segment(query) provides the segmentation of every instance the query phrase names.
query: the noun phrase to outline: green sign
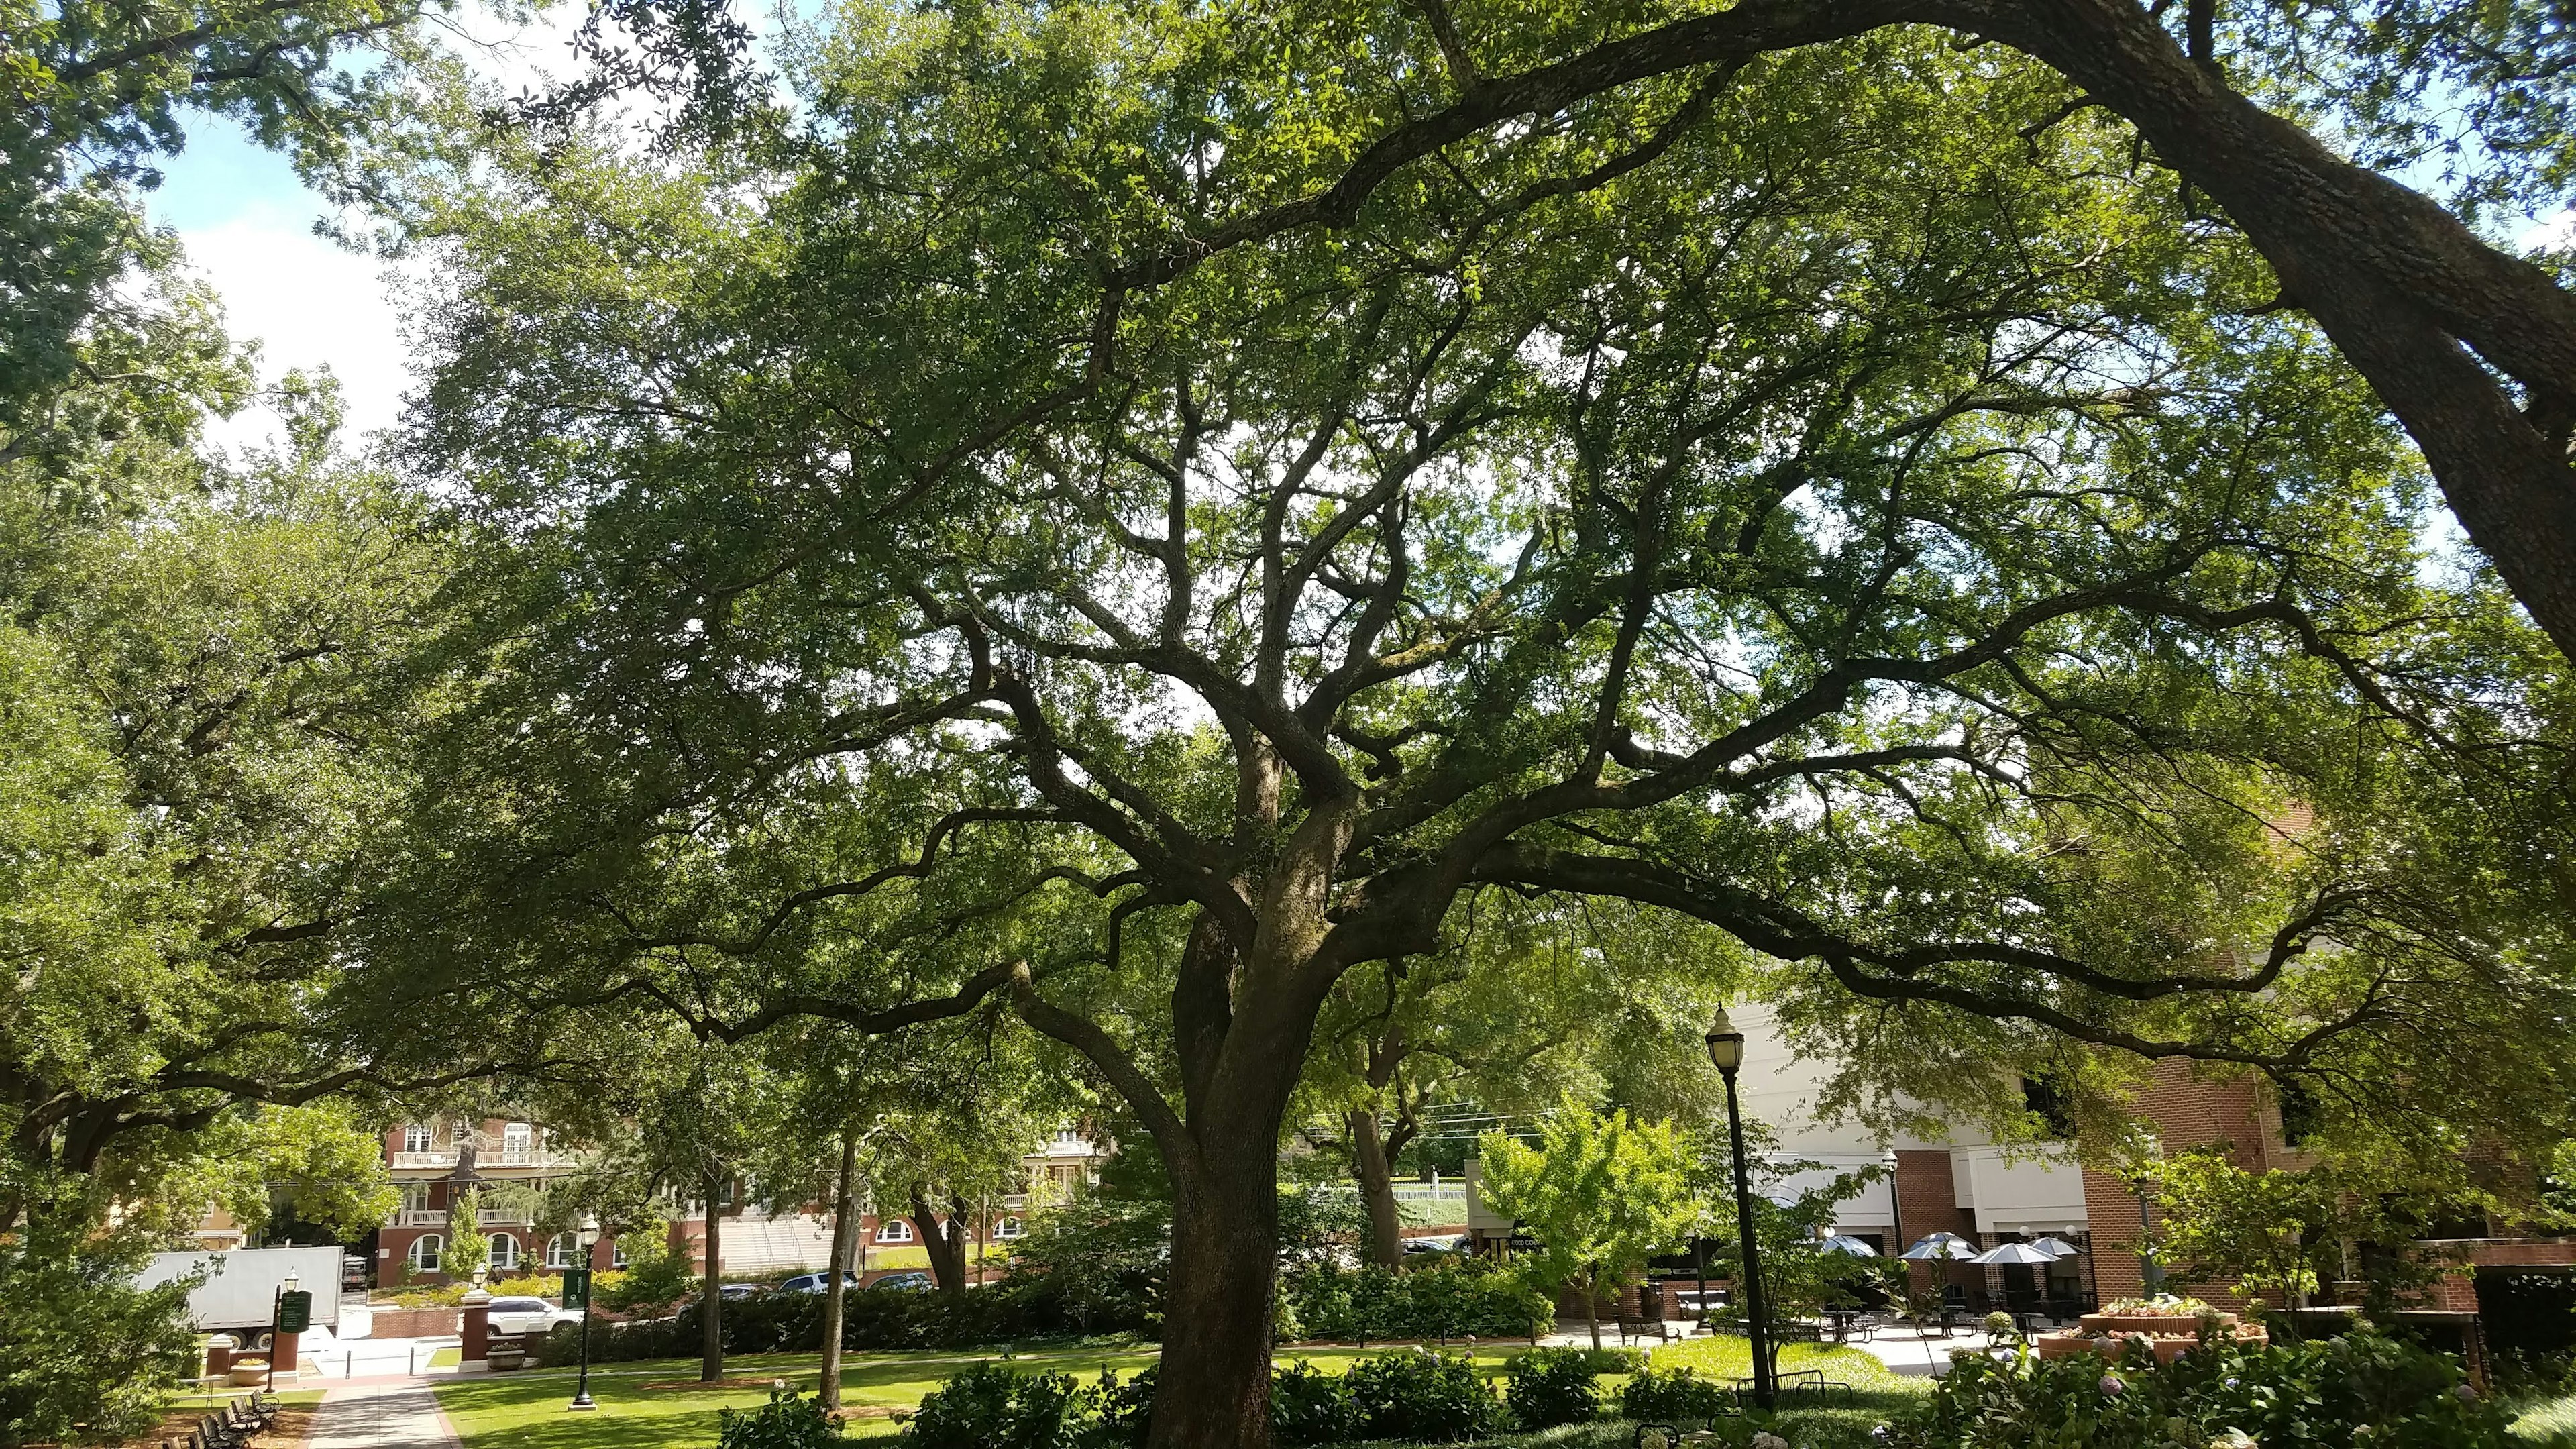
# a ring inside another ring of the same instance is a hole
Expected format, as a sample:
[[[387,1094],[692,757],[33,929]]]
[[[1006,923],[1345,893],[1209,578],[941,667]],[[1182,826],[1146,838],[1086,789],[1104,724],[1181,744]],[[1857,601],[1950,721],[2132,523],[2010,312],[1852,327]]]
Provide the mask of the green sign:
[[[591,1271],[586,1268],[575,1267],[566,1269],[563,1276],[561,1304],[564,1309],[586,1309],[589,1305],[591,1286]]]
[[[284,1333],[302,1333],[310,1327],[312,1295],[309,1291],[298,1291],[281,1294],[278,1302],[275,1330]]]

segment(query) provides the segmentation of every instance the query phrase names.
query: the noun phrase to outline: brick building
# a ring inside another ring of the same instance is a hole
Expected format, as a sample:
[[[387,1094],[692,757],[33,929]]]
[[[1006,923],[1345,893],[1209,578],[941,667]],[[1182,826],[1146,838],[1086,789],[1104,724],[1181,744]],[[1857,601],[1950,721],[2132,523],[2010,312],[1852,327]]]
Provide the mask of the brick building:
[[[495,1186],[539,1185],[570,1172],[581,1160],[576,1147],[555,1141],[537,1124],[496,1119],[474,1122],[442,1119],[401,1124],[385,1134],[386,1164],[401,1194],[401,1207],[375,1237],[372,1266],[378,1286],[447,1279],[443,1266],[453,1204],[470,1183],[484,1189],[477,1225],[491,1240],[493,1272],[558,1271],[576,1261],[579,1249],[570,1234],[542,1235],[529,1219],[533,1214]],[[725,1272],[748,1275],[817,1270],[828,1265],[832,1230],[827,1210],[762,1211],[729,1192],[720,1236]],[[1027,1214],[1062,1201],[1095,1177],[1110,1148],[1068,1126],[1022,1158],[1023,1189],[978,1208],[975,1232],[983,1243],[1007,1243],[1025,1233]],[[859,1220],[861,1263],[880,1250],[919,1246],[917,1227],[908,1217],[866,1211]],[[705,1227],[703,1205],[688,1204],[670,1232],[702,1270]],[[594,1247],[591,1266],[603,1270],[623,1265],[627,1255],[611,1236]]]

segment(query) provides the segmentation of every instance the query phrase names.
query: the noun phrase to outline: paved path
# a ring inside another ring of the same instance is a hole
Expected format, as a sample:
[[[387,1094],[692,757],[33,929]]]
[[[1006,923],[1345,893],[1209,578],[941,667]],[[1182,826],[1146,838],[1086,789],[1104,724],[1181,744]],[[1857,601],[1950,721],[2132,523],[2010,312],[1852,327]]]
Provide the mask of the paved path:
[[[460,1443],[429,1388],[408,1382],[334,1388],[327,1394],[314,1421],[306,1449],[457,1449]]]

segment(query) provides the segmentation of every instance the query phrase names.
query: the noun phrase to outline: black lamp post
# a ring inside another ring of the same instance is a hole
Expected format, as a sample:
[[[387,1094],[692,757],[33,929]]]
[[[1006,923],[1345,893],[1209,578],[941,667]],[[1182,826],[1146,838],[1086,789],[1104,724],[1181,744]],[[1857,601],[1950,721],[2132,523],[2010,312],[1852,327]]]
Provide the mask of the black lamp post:
[[[1743,1132],[1737,1094],[1737,1077],[1744,1058],[1744,1035],[1734,1028],[1725,1010],[1720,1008],[1706,1037],[1711,1060],[1725,1081],[1743,1272],[1743,1283],[1749,1343],[1753,1362],[1754,1399],[1757,1406],[1767,1413],[1775,1406],[1775,1383],[1769,1348],[1769,1330],[1759,1265],[1755,1223],[1748,1180]]]
[[[595,1215],[585,1214],[576,1232],[580,1280],[582,1288],[581,1319],[576,1326],[579,1339],[579,1372],[576,1393],[568,1406],[569,1410],[594,1410],[596,1405],[587,1388],[588,1362],[588,1315],[591,1299],[591,1262],[594,1249],[602,1234]]]

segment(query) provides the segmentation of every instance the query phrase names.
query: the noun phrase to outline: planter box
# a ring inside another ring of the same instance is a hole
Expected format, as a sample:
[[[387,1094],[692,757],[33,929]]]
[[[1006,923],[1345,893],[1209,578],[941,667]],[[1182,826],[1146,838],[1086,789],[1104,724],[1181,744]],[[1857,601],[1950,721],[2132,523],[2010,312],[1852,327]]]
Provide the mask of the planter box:
[[[2086,1314],[2079,1321],[2085,1333],[2142,1333],[2152,1337],[2179,1335],[2188,1338],[2197,1335],[2196,1315],[2179,1316]],[[2236,1314],[2222,1313],[2219,1319],[2229,1328],[2237,1328],[2241,1322]]]
[[[2031,1341],[2041,1360],[2058,1360],[2089,1352],[2117,1358],[2129,1340],[2123,1336],[2102,1337],[2084,1329],[2041,1335]],[[2148,1334],[2147,1344],[2159,1364],[2171,1364],[2198,1344],[2196,1330],[2179,1333]],[[2269,1342],[2264,1329],[2230,1322],[2234,1340],[2241,1345],[2262,1346]],[[2118,1330],[2118,1335],[2145,1330]]]

